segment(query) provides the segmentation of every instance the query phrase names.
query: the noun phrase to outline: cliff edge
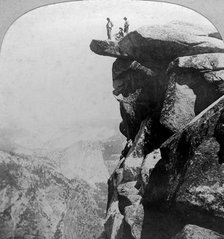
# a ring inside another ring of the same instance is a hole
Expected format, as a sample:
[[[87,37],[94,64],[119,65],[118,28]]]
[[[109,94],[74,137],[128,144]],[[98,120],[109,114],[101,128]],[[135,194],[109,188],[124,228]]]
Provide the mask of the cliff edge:
[[[127,137],[127,143],[121,154],[119,163],[108,181],[108,197],[107,216],[105,224],[105,234],[108,239],[129,239],[202,238],[223,238],[224,230],[222,226],[224,222],[224,214],[223,205],[224,193],[223,189],[224,181],[223,155],[224,145],[223,137],[224,109],[224,42],[215,36],[219,35],[210,33],[203,29],[183,22],[176,22],[166,25],[146,26],[129,33],[119,42],[93,40],[90,45],[91,50],[97,54],[116,58],[112,68],[114,95],[119,102],[122,121],[120,125],[120,132]],[[200,233],[201,237],[197,237]]]

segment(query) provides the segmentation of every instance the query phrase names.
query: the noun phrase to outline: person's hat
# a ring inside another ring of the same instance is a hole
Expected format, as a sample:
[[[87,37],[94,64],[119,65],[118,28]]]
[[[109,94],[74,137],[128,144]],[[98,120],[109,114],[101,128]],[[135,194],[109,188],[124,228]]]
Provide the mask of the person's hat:
[[[127,20],[127,18],[125,17],[122,19]]]
[[[121,30],[123,30],[123,28],[121,27],[118,28]]]

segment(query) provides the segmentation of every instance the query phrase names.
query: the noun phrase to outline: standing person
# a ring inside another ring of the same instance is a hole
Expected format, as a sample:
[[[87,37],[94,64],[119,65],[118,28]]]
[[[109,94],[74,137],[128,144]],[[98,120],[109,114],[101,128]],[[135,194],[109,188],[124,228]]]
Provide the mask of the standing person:
[[[129,23],[126,17],[122,18],[125,20],[124,27],[124,32],[126,35],[129,31]]]
[[[110,19],[111,18],[107,18],[107,25],[106,23],[107,34],[108,40],[111,40],[111,35],[113,24]]]

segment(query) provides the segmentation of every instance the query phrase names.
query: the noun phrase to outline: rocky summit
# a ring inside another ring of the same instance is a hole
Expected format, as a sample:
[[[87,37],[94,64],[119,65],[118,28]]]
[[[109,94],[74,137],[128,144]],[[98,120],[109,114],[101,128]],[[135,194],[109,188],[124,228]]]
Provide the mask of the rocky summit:
[[[115,58],[112,68],[113,85],[114,89],[113,93],[119,103],[122,120],[120,124],[120,131],[127,138],[127,143],[121,154],[119,163],[109,179],[107,214],[104,226],[106,239],[145,239],[224,238],[224,145],[224,44],[218,33],[209,32],[201,27],[182,22],[174,22],[166,25],[145,26],[129,33],[118,42],[97,40],[91,41],[90,48],[94,53]]]

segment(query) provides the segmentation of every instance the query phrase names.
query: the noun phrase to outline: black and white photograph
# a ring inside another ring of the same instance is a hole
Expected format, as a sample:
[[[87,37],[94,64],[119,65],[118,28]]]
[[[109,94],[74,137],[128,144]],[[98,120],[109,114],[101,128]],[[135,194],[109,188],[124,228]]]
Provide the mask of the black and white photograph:
[[[0,0],[0,185],[0,239],[224,239],[224,43],[222,39],[224,28],[220,31],[206,15],[174,1],[102,0],[71,1],[49,0],[17,0]],[[210,0],[204,2],[208,10],[220,12],[217,6],[212,8]],[[214,0],[224,10],[221,0]]]

